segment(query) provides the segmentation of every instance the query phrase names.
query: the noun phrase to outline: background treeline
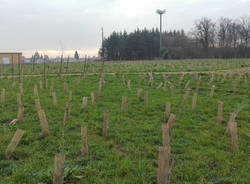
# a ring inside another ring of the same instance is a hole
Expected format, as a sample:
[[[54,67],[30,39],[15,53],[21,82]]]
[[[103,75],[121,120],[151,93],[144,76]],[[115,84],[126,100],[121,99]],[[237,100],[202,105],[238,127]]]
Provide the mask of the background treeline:
[[[159,57],[174,59],[195,58],[241,58],[250,57],[250,16],[244,16],[235,20],[228,18],[222,18],[217,22],[207,18],[203,18],[195,21],[193,29],[187,33],[183,30],[163,31],[163,50],[159,53],[159,32],[158,28],[138,30],[137,28],[134,32],[128,33],[126,31],[120,32],[114,32],[106,38],[104,40],[103,45],[103,49],[100,49],[99,54],[102,55],[104,50],[104,57],[109,60],[134,60],[153,59]]]

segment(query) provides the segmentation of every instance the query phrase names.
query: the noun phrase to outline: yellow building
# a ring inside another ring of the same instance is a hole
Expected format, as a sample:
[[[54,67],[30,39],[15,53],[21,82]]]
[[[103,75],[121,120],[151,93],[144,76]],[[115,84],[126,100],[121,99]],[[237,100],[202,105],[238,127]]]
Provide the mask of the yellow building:
[[[13,52],[1,53],[0,51],[0,64],[18,64],[22,62],[23,62],[23,60],[22,53],[20,52]]]

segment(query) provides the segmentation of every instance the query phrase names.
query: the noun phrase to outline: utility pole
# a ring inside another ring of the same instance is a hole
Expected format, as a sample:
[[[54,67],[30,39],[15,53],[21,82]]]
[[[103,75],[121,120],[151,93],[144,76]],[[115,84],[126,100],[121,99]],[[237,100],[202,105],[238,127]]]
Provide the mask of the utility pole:
[[[103,27],[101,28],[102,36],[102,54],[101,52],[102,56],[102,63],[101,70],[99,78],[101,77],[104,69],[104,46],[103,41],[104,43],[104,38]]]
[[[11,59],[12,63],[12,80],[14,80],[14,59],[12,54],[12,61]]]
[[[35,60],[35,56],[32,56],[31,61],[32,59],[32,74],[34,74],[34,70]]]
[[[162,15],[166,13],[166,10],[162,10],[158,9],[157,11],[156,9],[156,13],[160,15],[160,44],[159,53],[159,57],[161,57],[162,43]]]
[[[62,71],[63,57],[63,53],[64,49],[63,51],[63,45],[61,41],[59,41],[62,51],[61,55],[60,68],[60,72],[59,70],[60,74],[60,80],[62,76]]]
[[[83,68],[83,80],[86,76],[84,75],[86,74],[86,70],[87,60],[87,55],[85,55],[84,63]]]
[[[104,38],[103,27],[101,28],[102,34],[102,58],[104,61],[104,44],[103,46]]]
[[[45,57],[43,58],[44,62],[44,88],[46,88],[46,61]]]

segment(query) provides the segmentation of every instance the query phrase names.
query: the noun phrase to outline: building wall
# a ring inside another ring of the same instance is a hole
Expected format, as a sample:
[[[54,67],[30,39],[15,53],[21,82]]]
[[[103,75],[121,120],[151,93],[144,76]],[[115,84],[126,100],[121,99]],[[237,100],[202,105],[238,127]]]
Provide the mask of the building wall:
[[[13,64],[18,64],[22,62],[22,53],[0,53],[0,64],[10,64],[15,63]]]

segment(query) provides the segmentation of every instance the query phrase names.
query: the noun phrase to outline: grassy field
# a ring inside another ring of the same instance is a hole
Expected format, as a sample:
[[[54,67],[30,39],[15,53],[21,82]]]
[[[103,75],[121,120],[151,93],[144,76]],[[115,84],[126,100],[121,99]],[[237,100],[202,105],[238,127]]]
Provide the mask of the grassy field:
[[[64,183],[112,183],[123,184],[157,183],[158,149],[162,144],[162,127],[166,102],[171,103],[171,112],[176,115],[177,119],[171,132],[171,149],[169,179],[169,183],[230,184],[247,184],[250,180],[249,172],[250,168],[249,158],[250,154],[250,80],[249,69],[239,72],[231,72],[230,69],[237,68],[246,68],[250,66],[250,60],[207,60],[199,62],[195,61],[143,62],[137,63],[129,62],[105,64],[104,72],[119,73],[112,75],[104,75],[105,84],[103,85],[100,99],[95,101],[95,106],[91,105],[91,92],[98,93],[99,74],[89,75],[83,81],[82,76],[60,77],[48,77],[48,88],[39,88],[40,79],[44,84],[43,78],[35,77],[23,78],[23,84],[24,94],[21,99],[25,110],[23,120],[15,126],[8,126],[9,122],[16,118],[18,109],[16,94],[19,93],[19,79],[15,78],[16,86],[12,90],[13,79],[5,77],[0,80],[0,89],[5,88],[5,103],[0,106],[0,183],[52,183],[53,178],[55,154],[63,151],[65,155]],[[197,86],[197,75],[186,74],[179,85],[180,74],[165,75],[153,73],[154,84],[149,86],[149,74],[131,74],[135,72],[159,72],[224,70],[228,72],[219,72],[214,75],[214,80],[210,81],[212,74],[199,74],[201,81],[196,108],[192,110],[192,98]],[[230,112],[237,112],[238,137],[239,149],[237,153],[232,152],[231,135],[224,135],[229,120]],[[42,109],[45,111],[51,135],[47,136],[42,134],[39,118],[36,111],[33,90],[35,84],[37,85]],[[17,129],[26,131],[14,153],[15,159],[6,160],[5,151]],[[73,95],[71,106],[70,122],[63,124],[64,113],[69,94],[64,92],[64,82],[66,82]],[[80,155],[81,145],[81,129],[84,124],[87,128],[89,153],[86,157]],[[110,110],[110,116],[107,137],[102,136],[104,110]],[[70,63],[67,73],[82,72],[85,63],[76,64]],[[142,96],[148,91],[148,106],[137,99],[137,88],[143,88]],[[223,101],[223,120],[221,125],[216,121],[218,105],[218,101]],[[100,64],[94,63],[86,65],[88,73],[100,71]],[[59,64],[46,65],[47,74],[59,71]],[[49,86],[53,86],[57,96],[58,106],[54,107]],[[88,97],[87,112],[83,113],[81,110],[83,97]],[[188,81],[191,92],[186,102],[184,102],[185,86]],[[126,112],[121,114],[122,95],[127,97]],[[12,67],[2,68],[2,76],[11,75]],[[26,65],[24,69],[24,74],[32,74],[32,65]],[[34,73],[43,73],[43,65],[36,65]],[[209,97],[211,85],[215,85],[215,92],[213,97]],[[159,83],[166,81],[166,90],[162,87],[158,89]],[[174,94],[171,96],[170,83],[174,85]],[[131,91],[127,86],[129,79],[131,83]],[[123,85],[123,75],[127,85]]]
[[[105,62],[104,71],[108,73],[115,72],[121,73],[128,72],[134,73],[141,72],[175,72],[210,71],[226,70],[242,68],[250,67],[250,59],[226,59],[228,60],[220,59],[204,59],[202,60],[179,60],[157,61],[111,61]],[[102,65],[100,62],[86,62],[81,60],[77,63],[69,63],[67,64],[66,60],[62,65],[62,73],[82,73],[84,70],[88,73],[96,73],[100,72]],[[23,75],[34,74],[44,74],[44,64],[33,64],[32,63],[23,65]],[[20,70],[19,69],[19,65],[11,65],[7,66],[1,65],[0,67],[0,71],[2,75],[18,75]],[[60,62],[49,63],[46,61],[45,70],[47,74],[58,74],[60,71]]]

